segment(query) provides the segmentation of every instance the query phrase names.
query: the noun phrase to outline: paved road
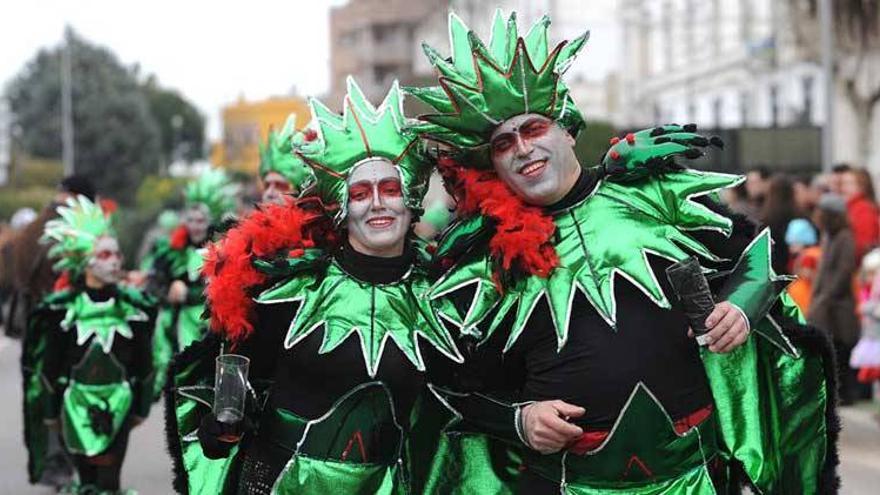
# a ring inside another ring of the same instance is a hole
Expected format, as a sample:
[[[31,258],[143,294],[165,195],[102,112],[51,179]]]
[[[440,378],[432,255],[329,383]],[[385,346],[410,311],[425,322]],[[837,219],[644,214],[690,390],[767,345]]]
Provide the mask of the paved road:
[[[20,495],[50,495],[53,490],[27,485],[25,452],[22,442],[21,413],[21,387],[18,367],[19,343],[0,336],[0,395],[3,399],[0,408],[0,493]],[[841,450],[843,489],[843,495],[859,495],[877,493],[880,486],[880,426],[873,416],[879,409],[875,406],[864,404],[858,407],[842,409],[843,426]],[[127,457],[123,472],[123,486],[134,488],[142,495],[171,495],[171,468],[169,459],[165,451],[162,422],[163,414],[161,406],[156,406],[147,421],[132,433]]]

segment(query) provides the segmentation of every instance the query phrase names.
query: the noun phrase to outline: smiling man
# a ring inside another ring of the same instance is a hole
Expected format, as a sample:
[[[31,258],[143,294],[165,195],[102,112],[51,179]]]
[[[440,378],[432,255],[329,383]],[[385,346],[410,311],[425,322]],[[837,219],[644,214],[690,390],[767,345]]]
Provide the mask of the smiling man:
[[[440,74],[440,86],[410,90],[438,113],[422,116],[424,136],[454,147],[453,159],[440,160],[458,200],[461,220],[441,241],[437,253],[441,266],[451,267],[433,289],[433,298],[456,300],[464,317],[446,316],[460,327],[463,347],[474,350],[466,359],[485,366],[474,373],[484,380],[472,395],[437,390],[456,417],[452,431],[504,438],[522,450],[522,464],[511,488],[520,493],[729,493],[741,482],[750,482],[765,493],[825,493],[834,487],[833,425],[825,425],[826,413],[833,414],[833,386],[826,383],[824,344],[816,331],[798,324],[800,316],[780,293],[786,282],[775,275],[769,265],[770,237],[716,203],[717,191],[741,183],[741,177],[678,168],[673,159],[699,157],[704,147],[721,143],[695,134],[694,126],[665,126],[615,138],[601,165],[593,167],[573,151],[574,140],[585,123],[560,77],[587,39],[587,35],[551,48],[547,38],[549,19],[544,17],[520,38],[514,15],[507,19],[496,17],[488,47],[455,16],[450,16],[451,60],[429,47],[424,50]],[[710,279],[714,303],[700,318],[685,310],[692,299],[678,299],[664,271],[695,256]]]

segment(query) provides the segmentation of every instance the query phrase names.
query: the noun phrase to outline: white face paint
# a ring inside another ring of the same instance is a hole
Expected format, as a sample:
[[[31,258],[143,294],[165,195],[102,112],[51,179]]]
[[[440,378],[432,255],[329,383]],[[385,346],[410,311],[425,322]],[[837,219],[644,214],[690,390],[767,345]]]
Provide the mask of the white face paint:
[[[206,206],[200,204],[189,207],[184,213],[183,222],[186,228],[191,242],[195,244],[201,244],[207,237],[209,225],[209,214]]]
[[[402,254],[411,219],[411,212],[405,205],[400,177],[396,168],[386,159],[373,159],[360,164],[351,173],[348,180],[349,195],[347,209],[348,240],[356,251],[373,256],[389,257],[398,256]]]
[[[97,280],[105,284],[113,284],[119,281],[122,275],[122,255],[118,245],[118,241],[114,238],[105,236],[96,240],[91,258],[89,260],[86,269],[87,273]]]
[[[498,175],[514,192],[527,203],[540,206],[546,206],[562,199],[576,182],[580,172],[580,166],[574,153],[574,138],[552,120],[539,114],[523,114],[508,119],[496,128],[490,139],[491,160]]]
[[[263,203],[283,204],[285,195],[296,194],[297,190],[280,174],[276,172],[268,172],[262,179],[263,190],[261,199]]]

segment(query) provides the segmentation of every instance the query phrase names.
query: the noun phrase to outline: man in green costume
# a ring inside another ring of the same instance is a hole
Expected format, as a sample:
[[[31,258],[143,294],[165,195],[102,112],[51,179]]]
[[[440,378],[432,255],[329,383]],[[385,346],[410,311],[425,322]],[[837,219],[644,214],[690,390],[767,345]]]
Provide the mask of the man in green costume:
[[[186,185],[185,192],[185,205],[181,216],[182,222],[168,237],[160,238],[147,258],[145,269],[148,273],[147,288],[162,302],[153,339],[153,351],[157,377],[155,384],[154,399],[158,399],[165,381],[167,367],[172,355],[184,349],[192,342],[202,337],[207,330],[201,319],[204,308],[204,282],[201,273],[205,245],[222,222],[235,214],[237,187],[221,169],[206,172]]]
[[[440,74],[439,86],[409,90],[438,112],[422,116],[424,137],[451,145],[453,154],[440,160],[458,202],[460,220],[442,239],[436,255],[447,272],[434,287],[432,298],[457,300],[460,311],[445,316],[456,323],[484,382],[471,393],[434,389],[455,417],[447,429],[462,439],[487,433],[522,454],[522,464],[507,488],[520,493],[627,494],[694,494],[735,492],[746,482],[762,493],[828,493],[836,490],[834,397],[830,353],[821,332],[803,325],[803,318],[781,292],[788,280],[774,274],[770,265],[770,236],[718,204],[717,191],[740,184],[741,177],[679,168],[673,159],[700,157],[703,147],[720,142],[697,135],[693,126],[663,126],[614,140],[601,165],[592,168],[571,149],[584,122],[561,77],[587,39],[587,34],[552,48],[548,42],[549,17],[542,18],[521,38],[513,15],[507,20],[497,14],[488,47],[454,15],[450,16],[451,59],[426,46],[426,53]],[[688,319],[663,270],[695,256],[710,281],[715,303],[701,319]],[[688,326],[701,331],[699,346]]]
[[[150,338],[155,312],[152,300],[138,291],[118,284],[121,274],[121,254],[109,219],[99,207],[83,196],[77,196],[58,208],[59,218],[46,223],[44,240],[51,241],[50,256],[58,259],[55,269],[66,274],[67,285],[46,296],[30,318],[31,332],[22,353],[25,394],[25,436],[29,454],[29,474],[32,481],[38,480],[45,465],[45,454],[50,435],[60,434],[64,448],[76,466],[77,480],[65,493],[106,494],[120,493],[120,473],[130,430],[147,416],[151,401],[153,370],[150,354]]]

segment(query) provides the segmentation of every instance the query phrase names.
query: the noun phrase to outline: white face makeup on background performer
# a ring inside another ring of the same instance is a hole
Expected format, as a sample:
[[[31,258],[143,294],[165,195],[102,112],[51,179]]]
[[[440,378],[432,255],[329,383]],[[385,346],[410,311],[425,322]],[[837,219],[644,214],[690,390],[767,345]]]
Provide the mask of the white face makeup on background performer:
[[[191,241],[195,244],[199,244],[207,238],[209,226],[209,217],[208,208],[200,203],[187,209],[184,213],[183,223],[189,235]]]
[[[528,204],[543,206],[551,205],[564,197],[577,181],[581,168],[573,149],[575,140],[569,133],[549,118],[538,114],[523,114],[508,119],[497,127],[492,134],[490,142],[492,164],[500,178],[519,196]]]
[[[291,183],[280,174],[276,172],[268,172],[262,179],[263,190],[261,198],[263,203],[284,204],[284,199],[285,195],[295,195],[299,192]]]
[[[120,280],[122,275],[122,256],[117,240],[112,237],[104,236],[96,240],[93,254],[86,267],[86,273],[87,285],[95,287],[114,284]]]
[[[359,165],[350,173],[348,183],[349,192],[347,221],[348,239],[353,248],[360,253],[380,257],[390,257],[399,256],[403,253],[406,235],[411,221],[411,213],[404,201],[400,176],[395,166],[385,159],[379,158],[365,161]]]

